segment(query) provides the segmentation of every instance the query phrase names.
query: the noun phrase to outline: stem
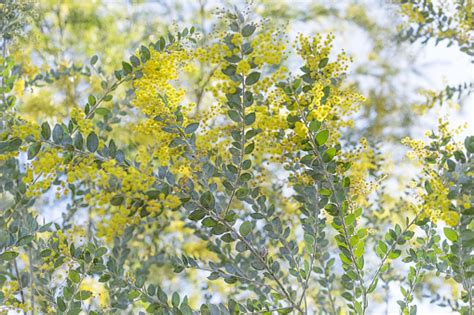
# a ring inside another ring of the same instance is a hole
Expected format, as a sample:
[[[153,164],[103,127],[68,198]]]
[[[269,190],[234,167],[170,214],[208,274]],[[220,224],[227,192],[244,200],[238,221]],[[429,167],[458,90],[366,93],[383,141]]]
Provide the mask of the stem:
[[[84,269],[84,273],[81,272],[80,275],[80,280],[74,288],[73,292],[71,296],[71,300],[69,301],[68,301],[66,309],[64,313],[64,314],[68,314],[68,312],[72,302],[74,301],[74,298],[83,281],[85,277],[82,275],[87,273],[87,269],[85,269],[89,266],[87,264]]]
[[[274,314],[276,312],[278,313],[280,311],[287,311],[287,312],[292,310],[292,308],[290,307],[280,307],[282,308],[277,308],[266,310],[259,311],[255,312],[247,313],[241,313],[244,314],[262,314],[267,313]]]
[[[324,265],[324,261],[319,261],[320,263],[321,268],[324,271],[323,276],[324,281],[326,282],[328,287],[326,288],[328,292],[328,297],[330,308],[330,314],[333,315],[338,315],[336,308],[336,303],[334,297],[331,293],[332,289],[332,282],[329,281],[327,266]]]
[[[350,254],[352,263],[355,268],[362,292],[363,300],[363,315],[368,305],[367,296],[367,291],[364,280],[362,274],[362,270],[358,267],[353,248],[350,242],[350,238],[343,213],[342,212],[342,208],[338,201],[334,198],[334,202],[339,211],[338,212],[342,227],[344,240]],[[332,176],[327,170],[326,164],[323,161],[321,155],[317,149],[317,146],[315,142],[313,132],[309,128],[309,124],[301,110],[300,103],[295,94],[293,89],[290,84],[295,101],[297,103],[299,112],[304,123],[310,134],[309,140],[310,140],[312,150],[316,157],[318,161],[322,166],[326,180],[330,186],[331,191],[333,196],[337,196],[337,192],[335,188],[332,180]]]
[[[473,313],[473,302],[472,289],[472,285],[470,281],[470,278],[466,277],[464,266],[465,260],[464,262],[463,253],[463,243],[461,239],[459,242],[459,252],[460,254],[458,255],[460,260],[460,272],[463,286],[466,290],[469,302],[469,310],[467,314],[468,315],[472,315]],[[457,227],[458,227],[458,231],[459,235],[462,235],[462,231],[460,229],[460,222]]]
[[[305,314],[307,314],[307,310],[306,293],[313,268],[314,263],[316,255],[317,239],[315,236],[315,240],[313,244],[312,252],[310,260],[310,264],[309,268],[308,273],[304,282],[303,287],[303,291],[300,299],[297,306],[301,306],[301,305],[304,299],[305,305]],[[318,221],[316,224],[316,231],[315,235],[317,236],[319,234],[319,230]]]
[[[238,232],[235,228],[222,218],[219,216],[214,215],[208,209],[204,208],[204,210],[209,212],[210,215],[214,217],[214,219],[218,221],[222,224],[226,226],[228,230],[232,231],[239,239],[241,241],[245,244],[256,258],[262,263],[269,274],[274,281],[275,281],[285,297],[290,304],[301,313],[305,313],[301,309],[299,305],[295,304],[288,292],[281,282],[268,265],[266,258],[262,257],[262,256],[249,241]]]
[[[420,268],[415,268],[415,276],[413,280],[413,282],[404,300],[405,304],[405,309],[407,309],[409,305],[408,299],[411,297],[414,291],[420,277],[421,269],[422,271],[422,266],[418,267]]]
[[[241,126],[241,144],[239,161],[238,170],[229,201],[223,213],[222,217],[226,216],[230,208],[232,202],[235,196],[237,189],[237,185],[239,181],[242,170],[242,165],[244,157],[245,143],[245,107],[243,98],[245,97],[245,77],[246,76],[242,75],[242,95]]]
[[[146,291],[147,290],[143,290],[143,288],[138,287],[133,283],[132,282],[127,280],[127,283],[131,286],[136,290],[140,292],[141,294],[145,296],[151,301],[158,304],[165,309],[169,310],[169,306],[166,304],[165,304],[159,300],[154,297],[149,295]]]
[[[278,234],[277,237],[280,242],[286,249],[290,254],[291,252],[291,250],[285,238],[280,235],[282,234]],[[291,255],[291,259],[293,263],[294,263],[298,273],[298,281],[300,281],[301,277],[301,269],[299,265],[299,261],[298,263],[293,255]],[[269,224],[271,224],[271,221],[267,218],[269,217],[265,216],[265,221]]]
[[[246,276],[239,275],[235,273],[225,272],[225,274],[241,279],[254,285],[260,287],[265,287],[269,289],[274,291],[282,296],[282,292],[267,284],[257,281]],[[215,270],[203,267],[198,265],[199,266],[189,266],[186,268],[191,269],[195,269],[204,271],[209,272],[215,272]],[[223,271],[218,270],[221,272]],[[243,272],[240,270],[239,270],[239,271]]]
[[[35,281],[33,269],[33,261],[31,252],[31,248],[28,248],[27,253],[28,253],[29,271],[31,287],[30,297],[31,309],[31,314],[34,315],[35,313],[35,291],[34,293],[35,287]]]
[[[107,89],[101,97],[97,100],[96,104],[91,107],[88,114],[86,114],[85,119],[87,119],[91,118],[95,111],[105,98],[107,96],[113,91],[127,79],[127,77],[126,76],[121,79],[113,83],[111,87]],[[76,126],[71,133],[71,138],[79,128],[79,126]]]
[[[373,276],[368,287],[369,288],[371,288],[377,280],[382,268],[383,268],[385,262],[388,258],[391,253],[395,250],[396,246],[402,237],[417,220],[421,212],[418,212],[412,220],[407,225],[403,231],[399,235],[395,241],[393,243],[387,252],[382,259],[380,264]]]
[[[26,303],[25,302],[25,300],[23,288],[21,281],[21,279],[18,267],[16,257],[13,261],[13,263],[17,280],[19,285],[21,300],[22,304]]]
[[[337,315],[337,311],[335,305],[335,301],[334,297],[331,293],[332,285],[330,284],[328,288],[328,298],[329,300],[332,313],[330,314],[335,315]],[[330,283],[328,278],[327,277],[326,272],[325,275],[325,279],[328,284]]]
[[[5,38],[4,37],[2,48],[2,58],[3,68],[6,64],[6,50],[7,42]],[[6,108],[7,104],[6,95],[4,89],[5,91],[5,79],[3,75],[2,76],[2,92],[3,106],[5,106]],[[2,73],[4,70],[5,69],[2,69]]]

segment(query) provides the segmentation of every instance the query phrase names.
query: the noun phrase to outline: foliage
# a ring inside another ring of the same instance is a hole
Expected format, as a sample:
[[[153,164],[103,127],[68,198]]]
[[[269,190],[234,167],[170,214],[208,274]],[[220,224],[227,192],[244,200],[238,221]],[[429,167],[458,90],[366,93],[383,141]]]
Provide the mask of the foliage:
[[[293,42],[284,27],[267,19],[257,19],[248,11],[219,9],[214,31],[207,33],[203,26],[163,30],[163,36],[147,37],[149,30],[127,31],[137,39],[152,39],[150,43],[116,42],[121,32],[114,28],[97,38],[92,35],[114,16],[100,14],[94,6],[56,6],[46,1],[32,23],[29,5],[8,1],[1,4],[2,54],[0,61],[1,87],[0,180],[2,193],[0,219],[0,310],[28,313],[93,314],[149,313],[154,314],[288,314],[366,314],[377,309],[381,288],[400,287],[400,313],[415,314],[421,293],[428,292],[432,303],[464,315],[473,313],[473,180],[474,136],[458,142],[446,119],[440,119],[437,130],[427,132],[423,141],[406,136],[401,142],[411,151],[407,154],[419,171],[410,182],[400,182],[405,194],[394,203],[386,202],[387,161],[376,141],[381,134],[359,134],[355,120],[368,102],[351,79],[349,54],[333,49],[334,34],[308,36],[299,33]],[[457,292],[444,296],[423,287],[435,283],[449,283]],[[375,34],[376,25],[356,14],[356,20]],[[83,65],[66,59],[85,54],[93,55]],[[37,35],[38,46],[26,45],[28,33]],[[40,31],[60,29],[60,41]],[[80,29],[94,39],[81,39]],[[404,172],[402,164],[391,176]]]
[[[429,0],[401,0],[401,10],[408,20],[410,24],[400,35],[403,39],[407,39],[413,42],[419,40],[425,43],[434,38],[436,44],[443,41],[447,41],[449,46],[457,43],[459,50],[473,57],[474,51],[473,36],[472,32],[473,12],[472,1],[466,0],[458,0],[450,2],[440,2]]]

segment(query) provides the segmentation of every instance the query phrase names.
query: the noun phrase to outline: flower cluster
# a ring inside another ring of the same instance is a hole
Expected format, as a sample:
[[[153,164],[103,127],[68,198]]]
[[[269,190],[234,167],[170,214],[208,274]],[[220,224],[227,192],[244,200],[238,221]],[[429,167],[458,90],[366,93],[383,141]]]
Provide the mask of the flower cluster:
[[[24,120],[20,121],[18,121],[18,124],[16,124],[11,127],[10,136],[13,138],[18,138],[23,140],[30,136],[32,136],[35,140],[39,139],[40,131],[39,127],[36,123],[32,123]]]
[[[421,194],[421,198],[423,201],[423,205],[424,215],[429,217],[432,221],[436,223],[439,219],[443,220],[447,224],[451,226],[455,226],[458,224],[460,216],[458,212],[452,210],[452,206],[451,201],[448,196],[449,192],[449,188],[442,180],[438,175],[431,171],[429,182],[430,187],[429,192]]]
[[[2,293],[5,305],[9,310],[15,311],[18,313],[23,312],[25,313],[32,310],[32,306],[25,303],[20,302],[15,298],[18,293],[20,288],[18,281],[8,281],[2,285]]]
[[[429,131],[424,134],[432,140],[428,143],[419,139],[404,138],[401,142],[413,150],[406,153],[409,159],[419,161],[423,166],[423,177],[425,190],[420,188],[418,192],[418,196],[421,201],[423,216],[428,217],[435,223],[440,219],[450,226],[456,226],[459,221],[460,215],[455,209],[449,197],[449,187],[454,184],[449,179],[445,179],[438,169],[444,162],[448,158],[453,156],[455,150],[459,149],[460,145],[453,141],[453,136],[461,131],[463,127],[462,125],[454,130],[450,130],[448,121],[444,119],[440,118],[438,122],[438,133]],[[441,172],[445,168],[441,167]],[[462,201],[458,202],[462,205]]]
[[[362,95],[354,91],[352,87],[343,86],[340,81],[341,77],[346,73],[350,60],[344,51],[338,54],[335,61],[330,62],[330,55],[332,48],[333,35],[328,35],[324,40],[321,35],[317,35],[311,40],[300,33],[296,47],[299,54],[303,60],[305,65],[303,69],[307,77],[306,80],[313,82],[311,90],[300,95],[297,103],[306,110],[306,118],[308,121],[317,120],[324,123],[334,131],[332,138],[334,142],[339,138],[340,130],[345,127],[353,127],[353,122],[350,117],[359,110],[361,105],[366,100]],[[303,133],[300,129],[298,133]]]
[[[93,124],[92,120],[86,118],[85,115],[84,111],[83,111],[77,107],[73,107],[72,111],[71,112],[71,119],[77,124],[79,131],[83,133],[84,134],[88,134],[93,131]]]
[[[60,172],[64,171],[65,167],[63,160],[63,155],[60,149],[52,148],[52,149],[41,151],[36,158],[27,168],[23,181],[28,187],[26,194],[27,197],[39,196],[49,189]]]
[[[348,152],[344,154],[344,159],[351,162],[351,167],[349,171],[350,184],[351,182],[349,195],[356,206],[365,207],[369,206],[369,195],[377,189],[378,185],[377,181],[368,181],[371,172],[377,169],[377,162],[379,162],[380,158],[375,152],[373,148],[369,148],[367,141],[367,139],[363,138],[360,141],[361,146],[354,150]]]

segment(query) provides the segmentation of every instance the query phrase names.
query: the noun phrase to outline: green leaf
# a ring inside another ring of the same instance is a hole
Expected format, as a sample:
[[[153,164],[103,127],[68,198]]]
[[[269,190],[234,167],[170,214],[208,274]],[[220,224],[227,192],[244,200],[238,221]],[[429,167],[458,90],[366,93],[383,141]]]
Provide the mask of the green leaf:
[[[185,128],[185,133],[187,134],[191,134],[195,132],[198,128],[199,127],[199,123],[192,123],[188,125]]]
[[[219,235],[225,233],[227,231],[227,227],[224,225],[222,224],[218,224],[211,229],[211,233],[214,235]]]
[[[116,195],[111,198],[110,203],[114,206],[119,206],[124,203],[125,197],[124,199],[123,195]]]
[[[98,56],[96,55],[95,55],[90,59],[90,63],[92,66],[96,64],[98,60]]]
[[[127,296],[129,300],[133,300],[139,296],[140,296],[140,292],[136,290],[133,290],[129,292]]]
[[[238,112],[234,110],[229,110],[228,112],[228,116],[235,122],[240,122],[241,120],[241,118]]]
[[[253,143],[251,143],[245,147],[244,152],[245,154],[249,154],[252,153],[255,147],[255,144]]]
[[[141,58],[143,62],[145,62],[150,59],[151,55],[149,49],[145,46],[142,45],[140,48]]]
[[[89,95],[88,99],[88,103],[92,106],[94,106],[96,103],[96,97],[93,95]]]
[[[45,249],[40,252],[40,257],[45,258],[45,257],[49,257],[51,255],[52,251],[51,249]]]
[[[241,32],[244,37],[248,37],[252,35],[256,29],[256,26],[252,24],[248,24],[243,27],[242,32]]]
[[[304,235],[305,246],[306,250],[310,253],[313,253],[314,249],[313,246],[315,242],[315,239],[313,235],[306,233]]]
[[[363,241],[359,241],[355,247],[354,250],[354,254],[356,258],[358,258],[362,256],[364,252],[364,247],[365,243]]]
[[[250,125],[255,122],[256,118],[256,114],[253,112],[254,113],[250,113],[245,116],[244,121],[246,125]]]
[[[239,181],[240,180],[242,182],[246,182],[250,180],[251,178],[251,174],[249,173],[245,173],[241,174]]]
[[[172,295],[172,304],[174,307],[178,307],[179,306],[180,298],[179,294],[176,292],[175,291]]]
[[[252,166],[250,165],[252,165],[250,160],[245,160],[242,164],[242,169],[247,170]]]
[[[64,137],[64,131],[61,125],[58,124],[57,123],[53,129],[53,141],[57,144],[61,143]]]
[[[111,276],[108,274],[103,274],[99,279],[98,281],[102,283],[106,282],[111,279]]]
[[[329,189],[323,188],[318,192],[323,196],[330,196],[332,195],[332,191]]]
[[[38,153],[40,151],[41,147],[41,142],[36,142],[32,144],[31,144],[29,148],[28,149],[27,156],[29,160],[33,159]]]
[[[453,160],[449,159],[446,162],[449,170],[450,172],[454,172],[456,168],[456,164]]]
[[[93,132],[91,132],[87,137],[86,143],[87,147],[88,150],[93,153],[97,150],[98,146],[98,139],[97,135]]]
[[[1,254],[0,255],[0,262],[1,260],[5,260],[7,261],[15,259],[19,254],[18,252],[10,251],[6,251]]]
[[[71,281],[75,283],[79,283],[81,280],[80,274],[75,270],[70,270],[69,273],[68,277]]]
[[[109,147],[108,145],[109,153],[110,157],[115,158],[117,154],[117,147],[113,139],[112,138],[109,142]]]
[[[200,202],[202,206],[208,209],[213,209],[215,205],[215,199],[213,195],[210,191],[206,191],[208,192],[203,193],[200,198]]]
[[[474,136],[469,136],[467,137],[466,137],[464,142],[466,150],[470,153],[474,153]]]
[[[0,153],[8,152],[12,152],[17,151],[22,143],[22,140],[18,138],[14,138],[8,141],[1,141],[0,144]]]
[[[67,306],[62,298],[58,297],[56,301],[57,303],[57,305],[60,311],[65,311],[67,308]]]
[[[427,182],[426,180],[424,184],[425,188],[425,189],[429,195],[430,194],[433,193],[433,190],[430,182],[427,179]]]
[[[210,217],[205,218],[202,222],[201,222],[203,226],[208,227],[213,227],[217,225],[217,221],[216,221]]]
[[[95,253],[96,258],[97,257],[100,257],[106,254],[108,251],[106,247],[99,247]]]
[[[45,140],[49,140],[51,136],[51,129],[48,123],[47,122],[43,122],[41,126],[41,137]]]
[[[248,235],[252,230],[253,228],[253,224],[251,222],[247,221],[245,222],[244,222],[240,225],[239,230],[240,234],[244,237]]]
[[[255,84],[260,78],[260,73],[258,72],[253,72],[249,74],[245,80],[245,84],[250,86],[251,85]]]
[[[102,107],[95,109],[95,113],[99,115],[105,116],[111,113],[109,109]]]
[[[394,259],[398,258],[401,254],[401,251],[397,249],[393,250],[388,256],[389,259]]]
[[[252,105],[254,101],[254,97],[252,93],[250,91],[246,91],[243,98],[243,103],[245,107],[248,107]]]
[[[362,228],[357,231],[357,235],[360,239],[364,239],[366,236],[367,238],[368,232],[367,228]]]
[[[227,168],[231,173],[236,174],[238,172],[238,168],[232,164],[230,164],[226,165]]]
[[[236,66],[234,65],[229,65],[220,71],[222,71],[222,73],[223,73],[229,77],[231,77],[235,75],[236,73]]]
[[[388,249],[386,243],[380,240],[379,240],[377,245],[376,250],[377,255],[381,258],[387,253]]]
[[[79,131],[74,138],[73,143],[75,147],[79,150],[82,150],[83,148],[83,137],[81,133]]]
[[[243,187],[239,188],[236,192],[236,196],[240,199],[244,198],[248,195],[249,191],[248,188]]]
[[[85,300],[89,299],[92,295],[92,291],[82,290],[78,292],[75,297],[76,300]]]
[[[321,126],[321,122],[317,121],[318,120],[314,120],[310,122],[309,127],[310,131],[314,132],[318,131]]]
[[[456,231],[450,228],[446,227],[443,230],[445,235],[449,241],[456,242],[458,239],[458,235]]]
[[[322,59],[321,59],[318,66],[320,67],[318,68],[324,68],[328,63],[329,59],[328,58],[324,58]]]
[[[356,311],[355,314],[363,314],[361,303],[356,300],[353,303]]]
[[[113,95],[109,94],[107,95],[106,95],[102,98],[104,102],[107,102],[112,100],[113,99]]]
[[[34,239],[34,235],[26,235],[22,237],[18,240],[17,245],[18,246],[23,246],[28,244]]]
[[[130,64],[126,62],[122,62],[122,65],[124,73],[127,74],[131,73],[133,69],[131,65]]]
[[[140,60],[135,55],[131,55],[133,56],[129,56],[131,57],[129,58],[131,63],[134,67],[138,67],[140,64]]]
[[[183,315],[191,315],[193,314],[193,310],[191,308],[188,304],[184,304],[184,301],[183,303],[180,307],[180,311],[181,311]]]
[[[151,305],[150,303],[146,309],[147,313],[154,313],[159,307],[160,306],[156,303],[151,303]]]
[[[315,140],[319,146],[321,146],[325,144],[328,139],[329,135],[329,131],[327,130],[322,130],[322,131],[318,133],[315,137]]]
[[[378,280],[379,279],[374,279],[374,281],[370,287],[368,288],[367,293],[371,293],[372,292],[377,288]]]
[[[191,220],[194,221],[198,221],[204,218],[206,214],[207,213],[203,210],[199,209],[189,213],[191,214],[187,217]]]
[[[336,149],[334,147],[332,148],[327,149],[323,156],[323,161],[327,163],[331,161],[334,157],[336,153]]]

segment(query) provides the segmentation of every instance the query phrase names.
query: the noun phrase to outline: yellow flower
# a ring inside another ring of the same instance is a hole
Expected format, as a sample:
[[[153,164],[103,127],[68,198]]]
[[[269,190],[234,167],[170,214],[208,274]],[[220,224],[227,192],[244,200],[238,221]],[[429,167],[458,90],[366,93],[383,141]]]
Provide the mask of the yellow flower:
[[[298,121],[298,122],[295,123],[295,128],[294,130],[297,135],[302,138],[306,138],[307,136],[308,129],[303,123]]]
[[[13,90],[16,97],[20,97],[23,96],[25,88],[25,81],[22,79],[18,79],[20,80],[16,80],[14,84]]]
[[[251,68],[250,65],[246,59],[244,59],[238,62],[240,63],[237,64],[236,71],[238,73],[242,73],[240,74],[246,75],[249,73]]]
[[[88,277],[82,280],[80,287],[80,290],[83,290],[92,292],[92,298],[96,299],[98,301],[99,305],[99,306],[104,308],[107,307],[109,299],[108,292],[104,285],[96,280]]]
[[[71,117],[76,123],[78,125],[79,131],[86,135],[93,131],[93,125],[92,120],[88,119],[86,119],[85,114],[82,110],[77,107],[73,107],[72,111],[71,112]]]

